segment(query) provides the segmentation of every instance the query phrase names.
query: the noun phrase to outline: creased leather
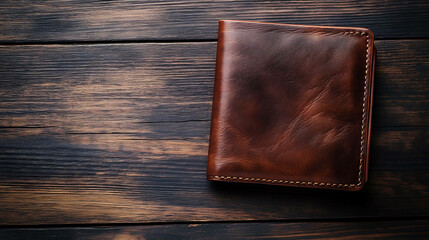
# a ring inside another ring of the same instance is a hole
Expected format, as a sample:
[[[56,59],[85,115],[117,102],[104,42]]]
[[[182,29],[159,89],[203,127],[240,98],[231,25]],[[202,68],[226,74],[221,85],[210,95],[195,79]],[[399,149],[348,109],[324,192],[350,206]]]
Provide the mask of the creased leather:
[[[208,163],[207,176],[208,180],[247,182],[348,190],[360,190],[367,179],[368,154],[369,144],[374,64],[373,35],[368,29],[356,28],[322,27],[225,20],[219,22],[219,32]]]

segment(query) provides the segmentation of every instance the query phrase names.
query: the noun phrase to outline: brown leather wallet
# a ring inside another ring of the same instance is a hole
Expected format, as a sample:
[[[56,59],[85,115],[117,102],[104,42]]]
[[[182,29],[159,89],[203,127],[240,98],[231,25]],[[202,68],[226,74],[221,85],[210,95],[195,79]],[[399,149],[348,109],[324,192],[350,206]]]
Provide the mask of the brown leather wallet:
[[[207,175],[208,180],[257,183],[348,190],[360,190],[367,180],[375,53],[374,46],[374,36],[370,30],[362,28],[313,26],[279,24],[243,21],[221,20],[219,24],[219,30],[214,91]]]

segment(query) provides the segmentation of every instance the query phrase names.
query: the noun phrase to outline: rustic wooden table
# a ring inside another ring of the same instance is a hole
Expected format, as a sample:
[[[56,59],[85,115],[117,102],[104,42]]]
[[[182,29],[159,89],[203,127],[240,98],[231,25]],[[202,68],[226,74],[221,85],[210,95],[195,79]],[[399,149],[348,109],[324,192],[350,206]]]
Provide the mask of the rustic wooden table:
[[[429,15],[429,1],[309,1],[301,2],[263,1],[66,1],[2,0],[0,7],[0,239],[144,239],[163,238],[167,239],[278,238],[413,238],[429,238]],[[347,192],[240,184],[210,184],[205,178],[215,60],[218,19],[237,19],[284,23],[367,27],[374,32],[378,51],[375,84],[373,135],[371,145],[369,183],[361,192]]]

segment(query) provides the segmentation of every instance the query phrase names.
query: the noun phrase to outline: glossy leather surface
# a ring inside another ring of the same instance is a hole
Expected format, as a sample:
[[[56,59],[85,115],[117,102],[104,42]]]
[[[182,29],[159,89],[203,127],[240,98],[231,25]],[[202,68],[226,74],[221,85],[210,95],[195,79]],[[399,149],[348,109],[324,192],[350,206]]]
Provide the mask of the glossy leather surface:
[[[209,180],[245,182],[350,190],[360,190],[367,179],[367,173],[374,64],[373,35],[368,29],[356,28],[323,27],[224,20],[219,22],[219,33],[215,83],[207,176]]]

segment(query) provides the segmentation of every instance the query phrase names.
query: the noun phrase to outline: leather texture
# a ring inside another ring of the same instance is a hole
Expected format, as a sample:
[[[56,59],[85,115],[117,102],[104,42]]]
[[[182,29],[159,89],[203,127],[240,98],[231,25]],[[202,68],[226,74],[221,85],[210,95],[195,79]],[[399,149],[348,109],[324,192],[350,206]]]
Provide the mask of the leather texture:
[[[219,32],[207,174],[208,180],[244,182],[348,190],[360,190],[367,180],[375,53],[373,45],[375,36],[368,29],[343,27],[327,27],[280,24],[227,20],[220,20],[219,25]]]

